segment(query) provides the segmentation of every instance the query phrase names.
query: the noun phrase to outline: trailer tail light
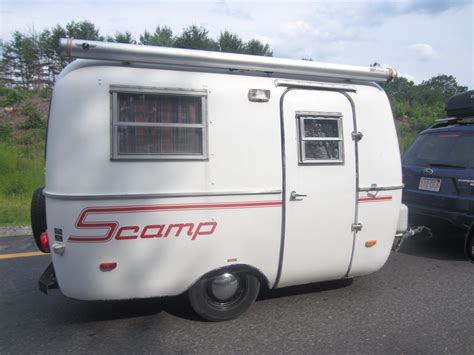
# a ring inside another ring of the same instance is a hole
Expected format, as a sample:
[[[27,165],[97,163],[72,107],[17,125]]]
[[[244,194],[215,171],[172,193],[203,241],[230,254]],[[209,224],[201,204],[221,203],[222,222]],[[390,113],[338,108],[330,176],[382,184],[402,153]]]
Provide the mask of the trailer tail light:
[[[41,251],[45,253],[50,253],[49,240],[47,232],[43,232],[40,237]]]
[[[115,262],[109,262],[105,263],[101,263],[100,266],[100,270],[103,271],[109,271],[113,270],[117,267],[117,263]]]

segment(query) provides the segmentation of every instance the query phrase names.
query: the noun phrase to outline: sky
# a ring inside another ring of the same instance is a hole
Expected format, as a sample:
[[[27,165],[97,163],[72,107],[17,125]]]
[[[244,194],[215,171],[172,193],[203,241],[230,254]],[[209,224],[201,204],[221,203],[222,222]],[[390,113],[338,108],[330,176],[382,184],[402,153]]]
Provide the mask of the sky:
[[[113,35],[117,32],[130,31],[136,39],[145,29],[153,32],[157,25],[171,27],[175,35],[190,25],[201,25],[208,29],[210,37],[217,38],[221,31],[228,30],[237,34],[245,40],[256,38],[269,44],[275,57],[300,59],[307,58],[322,62],[367,66],[375,62],[397,69],[399,74],[418,83],[440,74],[454,75],[460,85],[474,89],[474,0],[369,0],[255,1],[231,0],[210,1],[110,0],[106,1],[88,0],[77,1],[59,0],[0,0],[0,39],[8,41],[13,31],[40,31],[58,24],[63,26],[70,21],[89,20],[99,27],[101,35]]]

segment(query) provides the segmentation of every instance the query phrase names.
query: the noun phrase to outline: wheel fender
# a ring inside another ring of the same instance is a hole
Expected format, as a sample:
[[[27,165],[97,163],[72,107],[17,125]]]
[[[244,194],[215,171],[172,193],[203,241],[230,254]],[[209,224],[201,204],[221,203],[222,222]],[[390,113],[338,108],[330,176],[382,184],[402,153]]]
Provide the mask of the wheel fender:
[[[189,285],[188,290],[194,286],[199,280],[206,278],[212,278],[219,275],[227,272],[232,273],[243,273],[241,272],[249,273],[255,276],[260,282],[262,288],[269,289],[270,287],[270,283],[268,279],[262,271],[255,267],[247,264],[235,264],[231,265],[226,265],[212,270],[202,275],[196,279],[193,283]]]

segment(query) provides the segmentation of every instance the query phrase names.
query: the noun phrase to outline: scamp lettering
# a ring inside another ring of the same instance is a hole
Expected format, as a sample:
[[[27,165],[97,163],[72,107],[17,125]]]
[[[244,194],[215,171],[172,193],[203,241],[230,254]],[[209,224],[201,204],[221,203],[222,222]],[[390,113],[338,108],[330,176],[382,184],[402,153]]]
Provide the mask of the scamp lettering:
[[[166,238],[170,236],[179,237],[185,228],[187,230],[185,234],[191,237],[191,240],[195,240],[199,236],[208,235],[213,234],[217,226],[217,222],[201,222],[196,226],[192,223],[183,223],[164,225],[147,225],[140,231],[140,226],[124,226],[119,228],[115,234],[115,240],[127,240],[141,238],[141,239],[158,238]]]
[[[75,226],[78,230],[87,229],[97,229],[102,230],[102,235],[79,236],[75,235],[71,235],[67,240],[71,242],[106,242],[112,239],[119,240],[153,239],[157,238],[180,237],[189,237],[192,241],[196,240],[198,236],[210,235],[214,233],[217,227],[217,222],[211,221],[207,222],[191,223],[157,224],[146,225],[142,227],[135,225],[120,226],[119,222],[115,221],[86,221],[88,215],[95,214],[92,209],[85,209],[79,216]]]

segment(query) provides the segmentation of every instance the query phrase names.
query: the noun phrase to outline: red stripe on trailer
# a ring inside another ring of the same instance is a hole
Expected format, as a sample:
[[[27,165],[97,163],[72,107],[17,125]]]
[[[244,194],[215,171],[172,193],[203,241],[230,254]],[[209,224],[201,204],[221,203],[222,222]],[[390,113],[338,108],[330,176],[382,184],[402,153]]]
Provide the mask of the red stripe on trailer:
[[[139,206],[103,207],[88,207],[81,211],[75,224],[76,229],[106,229],[105,235],[99,236],[83,236],[71,235],[67,240],[73,242],[105,242],[111,240],[119,226],[119,222],[115,221],[86,221],[89,214],[103,214],[126,213],[158,212],[167,211],[205,210],[218,209],[232,209],[255,208],[278,207],[282,206],[282,200],[278,201],[263,201],[243,202],[187,204],[177,205],[161,205]],[[128,230],[138,234],[139,228],[138,226],[128,226],[120,228],[118,232],[119,240],[124,239],[137,239],[139,234],[133,235],[129,234],[122,236],[122,231]],[[213,232],[217,223],[215,222],[201,222],[198,227],[203,226],[212,225],[213,227],[209,234]],[[147,238],[148,236],[142,230],[142,234]],[[194,235],[192,241],[197,236]]]
[[[93,207],[87,208],[81,213],[119,213],[142,212],[178,211],[185,210],[195,210],[218,209],[232,209],[251,208],[274,207],[282,206],[282,201],[256,201],[254,202],[240,202],[218,203],[212,203],[167,205],[134,206],[110,207]]]
[[[378,197],[360,197],[358,198],[358,202],[377,202],[390,201],[392,200],[392,196],[382,196]]]

